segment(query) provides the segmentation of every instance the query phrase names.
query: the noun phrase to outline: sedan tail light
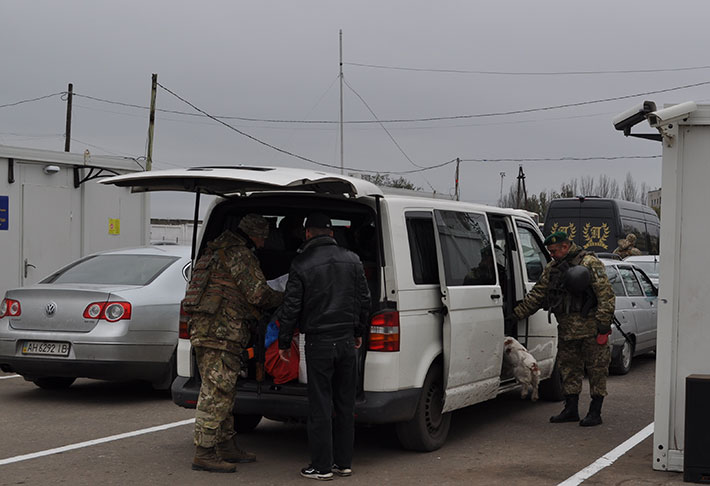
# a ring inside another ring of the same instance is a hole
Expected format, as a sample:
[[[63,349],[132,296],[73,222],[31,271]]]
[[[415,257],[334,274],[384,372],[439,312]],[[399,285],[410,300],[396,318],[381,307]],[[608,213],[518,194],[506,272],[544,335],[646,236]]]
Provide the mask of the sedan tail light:
[[[88,305],[83,314],[84,319],[94,319],[105,320],[109,322],[116,322],[120,320],[131,318],[131,304],[128,302],[95,302]]]
[[[399,314],[397,311],[386,311],[377,314],[372,317],[371,322],[369,344],[369,350],[374,351],[394,352],[400,350],[400,337]]]
[[[0,318],[8,316],[12,317],[16,317],[21,315],[21,309],[20,302],[16,300],[5,298],[0,305]]]

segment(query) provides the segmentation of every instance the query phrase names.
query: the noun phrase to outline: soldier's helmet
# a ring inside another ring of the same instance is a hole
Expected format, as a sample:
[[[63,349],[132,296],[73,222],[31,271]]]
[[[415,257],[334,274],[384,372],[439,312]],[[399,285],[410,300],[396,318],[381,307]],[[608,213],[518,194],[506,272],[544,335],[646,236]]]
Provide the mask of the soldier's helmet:
[[[567,270],[564,277],[564,285],[568,292],[575,295],[583,295],[591,283],[591,275],[588,268],[582,265],[574,265]]]
[[[264,217],[251,213],[244,216],[240,221],[238,227],[249,236],[267,238],[269,235],[269,223]]]
[[[630,247],[631,246],[635,245],[636,241],[637,238],[635,234],[631,233],[629,233],[626,237],[626,239],[629,243]]]

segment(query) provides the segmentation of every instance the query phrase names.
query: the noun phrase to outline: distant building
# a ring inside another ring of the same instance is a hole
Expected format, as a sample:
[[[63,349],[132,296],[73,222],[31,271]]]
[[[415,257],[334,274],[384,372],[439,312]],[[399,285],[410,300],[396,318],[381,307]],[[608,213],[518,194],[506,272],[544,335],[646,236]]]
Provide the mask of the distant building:
[[[661,190],[660,188],[656,190],[649,191],[647,195],[647,205],[653,208],[661,208]]]
[[[150,223],[150,243],[154,245],[163,244],[191,245],[193,232],[193,219],[169,219],[151,218]],[[198,231],[202,223],[202,221],[198,221]]]
[[[148,244],[149,194],[132,194],[130,188],[100,185],[97,178],[142,171],[141,167],[132,158],[92,155],[88,151],[82,154],[0,145],[0,249],[0,297],[9,289],[33,284],[65,265],[79,258],[99,251],[123,247]]]

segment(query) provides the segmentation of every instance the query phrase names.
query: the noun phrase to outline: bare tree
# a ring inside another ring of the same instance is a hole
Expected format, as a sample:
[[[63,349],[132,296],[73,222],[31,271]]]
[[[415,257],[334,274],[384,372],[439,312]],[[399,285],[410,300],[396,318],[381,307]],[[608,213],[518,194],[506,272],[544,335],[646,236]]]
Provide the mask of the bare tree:
[[[647,182],[642,182],[640,186],[639,195],[639,202],[644,205],[647,205],[647,198],[649,189],[647,184],[645,183]]]
[[[600,174],[598,179],[597,188],[597,196],[604,198],[608,198],[611,190],[611,184],[612,180],[605,174]]]
[[[594,180],[593,176],[590,175],[586,176],[582,176],[579,183],[580,193],[582,195],[589,196],[598,195],[600,194],[595,194],[595,187]]]
[[[638,202],[638,192],[636,183],[633,178],[630,172],[627,172],[623,187],[621,194],[622,199],[632,202]]]
[[[620,196],[620,190],[619,186],[618,181],[614,179],[611,182],[609,193],[609,198],[618,199]]]

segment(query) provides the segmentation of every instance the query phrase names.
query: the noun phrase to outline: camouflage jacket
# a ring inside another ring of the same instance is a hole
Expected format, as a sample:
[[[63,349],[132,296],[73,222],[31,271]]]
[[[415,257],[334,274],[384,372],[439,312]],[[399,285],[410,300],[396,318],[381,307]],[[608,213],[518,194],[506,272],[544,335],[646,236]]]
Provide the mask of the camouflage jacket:
[[[586,254],[579,263],[588,268],[591,275],[591,287],[597,299],[597,306],[585,317],[579,312],[553,312],[558,322],[558,331],[559,339],[566,340],[597,336],[597,323],[608,323],[612,321],[615,309],[615,296],[607,277],[604,265],[594,254]],[[553,260],[545,268],[540,279],[519,305],[514,310],[515,318],[522,319],[533,314],[542,307],[547,307],[551,285],[551,270],[560,263]],[[583,250],[573,243],[569,252],[563,261],[571,261]]]
[[[617,247],[614,251],[613,253],[618,255],[620,258],[624,259],[629,256],[633,256],[642,255],[641,251],[637,248],[633,246],[631,246],[624,249],[619,248]]]
[[[248,246],[245,238],[226,230],[222,235],[207,244],[207,248],[194,267],[209,264],[209,279],[199,297],[198,304],[190,309],[191,313],[189,323],[191,345],[238,352],[246,345],[250,338],[249,323],[258,320],[264,312],[274,308],[280,304],[283,294],[273,290],[268,286],[256,256]]]

